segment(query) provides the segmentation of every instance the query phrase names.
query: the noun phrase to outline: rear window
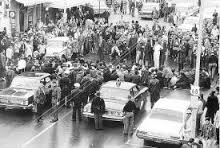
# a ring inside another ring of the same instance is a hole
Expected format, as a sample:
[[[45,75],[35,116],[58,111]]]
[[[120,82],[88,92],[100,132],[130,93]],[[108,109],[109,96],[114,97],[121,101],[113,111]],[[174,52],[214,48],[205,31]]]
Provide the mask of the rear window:
[[[157,119],[171,121],[175,122],[182,123],[183,119],[183,113],[176,111],[163,109],[159,109],[155,108],[157,109],[153,109],[151,114],[149,118],[152,119]]]

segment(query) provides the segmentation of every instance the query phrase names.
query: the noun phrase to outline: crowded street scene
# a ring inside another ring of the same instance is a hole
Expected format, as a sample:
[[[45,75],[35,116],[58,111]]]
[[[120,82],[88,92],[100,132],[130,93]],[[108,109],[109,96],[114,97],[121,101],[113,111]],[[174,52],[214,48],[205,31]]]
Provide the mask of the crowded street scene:
[[[0,0],[0,148],[121,148],[219,148],[220,108],[220,95],[219,91],[220,79],[219,74],[220,54],[220,0],[214,0]]]

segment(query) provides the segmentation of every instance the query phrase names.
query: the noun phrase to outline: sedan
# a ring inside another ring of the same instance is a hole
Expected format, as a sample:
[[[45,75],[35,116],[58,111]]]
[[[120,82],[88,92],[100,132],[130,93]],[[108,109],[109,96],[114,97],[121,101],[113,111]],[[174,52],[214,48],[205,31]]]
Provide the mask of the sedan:
[[[190,131],[187,127],[191,122],[191,114],[189,113],[190,109],[190,101],[181,100],[173,99],[168,99],[164,98],[157,101],[153,108],[149,114],[143,121],[137,129],[137,133],[136,134],[139,138],[144,140],[145,143],[151,142],[180,145],[183,141],[188,140],[189,136],[188,130],[189,131]]]
[[[148,88],[146,87],[141,87],[133,83],[127,82],[120,82],[118,86],[118,81],[111,81],[104,83],[101,87],[99,91],[100,91],[100,97],[104,99],[106,108],[106,112],[103,116],[103,118],[106,120],[117,121],[122,121],[123,119],[123,108],[128,101],[128,97],[129,95],[134,98],[135,103],[138,110],[142,110],[144,107],[145,101],[147,96],[147,92]],[[92,113],[91,112],[91,102],[89,102],[84,108],[83,115],[86,117],[90,118],[94,118],[94,114]]]

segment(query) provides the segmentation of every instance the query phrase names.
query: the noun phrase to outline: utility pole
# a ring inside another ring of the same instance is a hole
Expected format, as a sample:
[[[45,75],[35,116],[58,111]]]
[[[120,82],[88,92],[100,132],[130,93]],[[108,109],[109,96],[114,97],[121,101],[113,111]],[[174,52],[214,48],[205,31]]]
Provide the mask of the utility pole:
[[[203,37],[203,18],[204,12],[205,0],[201,0],[200,15],[199,21],[198,40],[198,47],[196,51],[196,67],[195,78],[194,85],[191,86],[191,92],[192,96],[191,97],[192,115],[192,122],[191,137],[194,138],[196,137],[196,123],[198,107],[197,108],[198,97],[200,94],[199,84],[200,72],[200,61],[202,45]]]

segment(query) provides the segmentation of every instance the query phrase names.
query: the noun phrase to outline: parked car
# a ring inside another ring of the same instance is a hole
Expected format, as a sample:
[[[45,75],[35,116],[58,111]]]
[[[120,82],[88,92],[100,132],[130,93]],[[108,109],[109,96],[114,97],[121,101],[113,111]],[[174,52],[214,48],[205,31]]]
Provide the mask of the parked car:
[[[188,131],[191,131],[187,128],[190,123],[191,118],[190,109],[190,102],[189,100],[185,100],[169,99],[164,98],[159,100],[158,100],[149,114],[143,121],[137,129],[137,133],[136,134],[138,138],[143,139],[144,139],[144,143],[154,142],[158,143],[173,144],[179,145],[190,137]]]
[[[142,110],[144,107],[145,101],[147,96],[147,92],[148,88],[146,87],[141,87],[133,83],[127,82],[119,82],[122,84],[118,85],[117,84],[118,81],[110,81],[105,83],[100,87],[100,97],[104,99],[106,107],[106,112],[103,116],[105,120],[118,121],[122,121],[123,119],[123,108],[128,101],[128,97],[129,95],[133,97],[134,98],[137,109]],[[89,118],[93,118],[94,113],[91,113],[91,102],[90,102],[84,107],[83,114],[84,116]]]
[[[183,22],[183,24],[179,25],[178,28],[180,30],[183,32],[191,31],[194,26],[196,25],[198,29],[199,25],[199,17],[197,16],[189,16],[188,18],[187,16]]]
[[[51,83],[50,74],[46,73],[32,72],[25,72],[13,78],[11,85],[7,88],[1,91],[0,92],[0,106],[1,108],[14,109],[24,109],[24,110],[28,109],[34,111],[32,112],[37,112],[36,108],[36,104],[34,102],[36,96],[36,92],[39,88],[41,84],[39,83],[44,82],[45,82],[45,95],[49,94],[50,92]],[[47,103],[47,100],[44,102]]]
[[[198,13],[199,11],[199,7],[197,6],[193,3],[176,3],[175,7],[175,11],[178,15],[179,13],[179,17],[184,19],[185,18],[188,16],[191,16]]]
[[[103,14],[105,11],[110,12],[111,12],[111,9],[108,7],[107,6],[105,2],[106,1],[93,0],[91,4],[90,5],[91,9],[92,7],[94,11],[94,15],[98,16],[99,15]]]
[[[148,0],[148,2],[144,3],[143,4],[141,11],[139,12],[139,16],[142,18],[148,18],[152,19],[153,17],[153,11],[155,7],[157,11],[160,12],[160,0]]]
[[[67,53],[69,52],[67,46],[67,42],[68,44],[69,38],[67,37],[56,37],[54,38],[48,39],[47,41],[46,52],[45,57],[47,58],[51,58],[56,57],[61,58],[62,54],[63,55],[67,56],[72,53]]]

